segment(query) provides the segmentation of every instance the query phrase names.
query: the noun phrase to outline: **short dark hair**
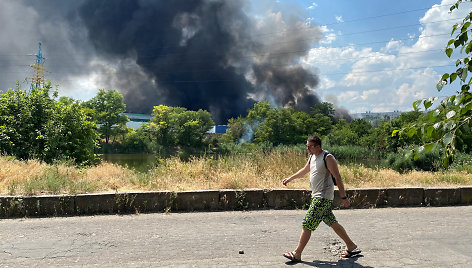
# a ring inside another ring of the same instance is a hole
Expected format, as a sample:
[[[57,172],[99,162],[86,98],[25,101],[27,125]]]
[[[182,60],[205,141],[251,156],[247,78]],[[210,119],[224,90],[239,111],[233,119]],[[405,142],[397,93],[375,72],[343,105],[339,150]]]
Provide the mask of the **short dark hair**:
[[[314,143],[315,145],[319,145],[320,147],[322,146],[322,142],[320,137],[318,136],[312,136],[308,137],[307,141],[310,142]]]

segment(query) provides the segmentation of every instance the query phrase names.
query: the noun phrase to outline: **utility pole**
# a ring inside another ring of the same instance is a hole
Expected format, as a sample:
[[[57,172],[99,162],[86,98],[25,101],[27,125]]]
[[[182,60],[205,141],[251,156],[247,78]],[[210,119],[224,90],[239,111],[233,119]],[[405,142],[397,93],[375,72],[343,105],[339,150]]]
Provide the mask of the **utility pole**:
[[[45,59],[42,54],[41,42],[39,42],[38,54],[34,55],[36,56],[36,62],[37,63],[30,65],[33,69],[33,75],[31,78],[31,85],[30,89],[32,90],[36,89],[40,89],[44,84],[45,81],[44,74],[47,70],[44,68],[43,64]]]

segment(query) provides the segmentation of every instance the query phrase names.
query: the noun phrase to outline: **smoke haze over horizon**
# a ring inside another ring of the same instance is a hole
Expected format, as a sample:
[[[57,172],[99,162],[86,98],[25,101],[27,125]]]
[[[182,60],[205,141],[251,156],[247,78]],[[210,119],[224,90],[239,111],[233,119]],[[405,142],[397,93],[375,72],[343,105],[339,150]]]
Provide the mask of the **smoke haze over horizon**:
[[[244,0],[227,1],[221,0],[130,1],[126,0],[80,0],[71,4],[57,0],[35,1],[22,0],[15,2],[3,2],[0,7],[15,14],[23,13],[27,23],[36,25],[25,36],[25,42],[37,43],[36,37],[43,42],[43,53],[47,59],[46,67],[51,72],[45,77],[60,85],[61,92],[66,93],[77,77],[83,77],[82,85],[117,90],[123,94],[128,112],[151,113],[152,107],[160,104],[185,107],[192,110],[203,109],[210,111],[216,123],[221,123],[232,117],[243,115],[256,101],[269,100],[279,107],[291,107],[305,111],[320,101],[314,90],[319,82],[318,76],[310,69],[301,64],[300,60],[322,36],[319,27],[308,27],[295,10],[284,14],[270,11],[260,14],[251,14],[251,2]],[[32,46],[23,44],[3,44],[1,50],[15,52]],[[18,26],[11,26],[7,17],[0,21],[7,25],[5,35],[10,31],[25,31]],[[91,76],[96,85],[86,82]],[[80,79],[74,85],[81,85]]]
[[[443,74],[455,71],[456,54],[449,58],[443,51],[451,36],[452,25],[460,22],[470,11],[472,3],[464,1],[458,10],[448,11],[454,0],[397,0],[393,6],[390,2],[363,0],[352,1],[308,0],[115,0],[92,1],[88,0],[1,0],[0,5],[0,91],[15,87],[18,80],[21,89],[29,89],[29,82],[24,78],[33,76],[32,64],[40,41],[45,58],[46,79],[59,86],[58,95],[86,101],[95,96],[99,89],[117,90],[124,95],[128,111],[149,113],[155,105],[183,106],[189,109],[207,109],[218,124],[231,117],[245,116],[255,101],[267,100],[276,107],[293,107],[303,111],[320,101],[332,102],[341,117],[349,113],[411,111],[413,102],[422,98],[454,94],[457,89],[455,85],[447,85],[440,94],[435,86]]]

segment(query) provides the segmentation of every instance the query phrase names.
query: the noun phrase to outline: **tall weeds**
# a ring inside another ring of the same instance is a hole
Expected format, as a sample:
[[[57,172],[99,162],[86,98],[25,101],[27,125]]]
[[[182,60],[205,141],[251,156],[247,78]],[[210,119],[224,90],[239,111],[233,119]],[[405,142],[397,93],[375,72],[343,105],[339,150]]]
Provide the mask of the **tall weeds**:
[[[48,165],[35,160],[21,161],[6,157],[0,157],[0,195],[9,195],[69,194],[99,192],[114,192],[160,190],[182,191],[188,190],[223,189],[267,188],[284,188],[281,182],[285,178],[296,172],[306,164],[308,154],[304,150],[298,147],[284,147],[279,149],[267,150],[259,150],[216,156],[193,157],[185,161],[177,157],[159,160],[149,172],[141,173],[116,165],[105,162],[99,165],[87,168],[79,168],[63,164]],[[347,188],[384,187],[404,187],[415,186],[420,187],[472,185],[472,175],[470,165],[465,160],[457,169],[436,172],[412,171],[401,174],[393,170],[379,167],[370,168],[363,165],[350,163],[337,156],[340,163],[340,171]],[[287,187],[305,189],[309,188],[308,176],[291,182]]]

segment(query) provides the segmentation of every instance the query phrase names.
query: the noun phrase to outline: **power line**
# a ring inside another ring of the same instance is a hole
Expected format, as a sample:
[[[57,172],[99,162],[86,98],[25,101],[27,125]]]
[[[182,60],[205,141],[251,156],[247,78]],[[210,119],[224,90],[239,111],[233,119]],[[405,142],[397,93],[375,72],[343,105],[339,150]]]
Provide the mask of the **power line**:
[[[211,72],[220,69],[218,68],[212,68],[210,69],[186,70],[173,71],[163,72],[153,72],[154,74],[173,73],[200,73]],[[357,57],[338,59],[332,60],[334,59],[327,59],[316,62],[336,61],[356,59],[364,59],[369,58],[386,57],[392,55],[370,55],[372,56]],[[265,53],[265,55],[269,55],[272,57],[289,53],[299,53],[307,50],[300,50],[296,51],[289,51],[277,53],[270,55],[270,53]],[[437,50],[433,49],[435,50],[430,50],[410,52],[399,53],[395,54],[396,56],[401,55],[413,54],[429,52]],[[264,66],[288,66],[296,64],[294,63],[290,64],[268,64]],[[423,38],[443,35],[447,34],[440,34],[439,35],[423,36],[418,37]],[[15,72],[8,72],[11,73],[26,73],[21,71]],[[377,42],[370,42],[362,44],[366,44],[379,43]],[[343,73],[329,74],[332,75],[338,75]],[[131,64],[127,64],[123,66],[131,66]],[[254,56],[245,56],[248,57],[256,57]],[[408,39],[414,39],[412,38],[405,38]],[[30,65],[24,65],[25,67]],[[335,47],[329,47],[332,48],[337,48]],[[389,42],[391,41],[386,41]]]
[[[461,18],[452,18],[454,19],[449,19],[430,22],[424,23],[420,23],[383,28],[363,31],[343,34],[337,34],[336,37],[340,37],[360,34],[374,32],[385,31],[395,29],[405,28],[415,26],[427,24],[439,23],[443,22],[457,20]],[[188,53],[180,52],[167,52],[169,53],[149,54],[140,54],[139,57],[140,59],[147,58],[157,58],[172,55],[188,55]],[[307,41],[314,41],[318,39],[318,36],[313,38],[297,39],[296,40],[273,42],[269,44],[274,47],[278,45],[296,42]],[[168,46],[164,47],[151,49],[148,50],[157,50],[173,48],[180,48],[180,46]],[[400,40],[415,39],[413,38],[407,38],[405,39],[397,39]],[[375,43],[390,42],[388,41],[381,41]],[[200,55],[203,52],[194,52]],[[298,52],[303,52],[308,50],[295,51]],[[440,35],[450,35],[450,33],[445,34]],[[213,52],[207,52],[207,54],[211,54]],[[432,36],[440,36],[438,35],[429,35]],[[373,44],[371,43],[363,43],[366,44]]]
[[[254,58],[267,56],[272,57],[281,56],[291,54],[296,54],[309,51],[317,48],[313,48],[311,47],[307,49],[306,49],[286,51],[276,52],[277,53],[271,52],[267,52],[244,56],[239,57],[239,59],[250,58]],[[367,42],[365,43],[351,44],[347,46],[329,47],[329,49],[338,48],[366,45],[372,44],[387,43],[393,41],[391,40],[387,40],[389,41]],[[419,36],[418,39],[422,38],[426,38],[433,37],[449,35],[449,33],[445,34],[427,35]],[[189,63],[195,63],[202,62],[205,60],[199,59],[198,60],[186,61],[184,62]],[[394,40],[394,41],[398,41],[411,40],[416,39],[416,37],[412,37],[410,38],[406,38]],[[151,62],[147,63],[141,63],[138,65],[152,65],[156,63],[154,62]],[[124,66],[130,66],[135,64],[128,64]]]
[[[331,59],[317,60],[317,62],[327,62],[352,60],[357,59],[376,58],[392,56],[407,55],[423,53],[436,51],[440,52],[440,48],[434,49],[427,50],[406,52],[394,54],[386,54],[378,55],[380,54],[375,55],[356,57],[337,59]],[[153,72],[154,74],[163,73],[197,73],[213,71],[218,70],[222,68],[206,68],[208,69],[188,70],[167,71],[157,72]],[[295,51],[287,51],[273,54],[269,53],[265,53],[265,55],[269,55],[273,56],[290,53],[296,53],[303,52],[309,50],[299,50]],[[287,64],[267,64],[264,66],[291,66],[296,63],[289,63]],[[50,67],[55,66],[55,67],[68,66],[66,65],[49,65]],[[136,64],[125,64],[122,66],[131,66]],[[422,38],[427,37],[439,36],[437,35],[430,36],[422,36]],[[26,66],[30,66],[28,65],[16,65],[20,67]],[[330,47],[327,49],[337,48],[339,47]],[[256,57],[254,56],[244,56],[247,57]],[[370,43],[363,43],[366,44],[372,44]],[[140,65],[146,65],[145,63]],[[152,62],[148,64],[153,64]],[[410,39],[412,38],[407,38]],[[193,61],[196,62],[198,61]],[[14,72],[9,72],[12,73]]]
[[[420,11],[428,10],[432,8],[433,7],[429,7],[425,8],[422,8],[410,10],[403,11],[392,13],[390,13],[379,15],[367,17],[354,19],[349,20],[340,22],[336,22],[329,24],[325,24],[328,25],[333,25],[337,24],[354,22],[359,21],[373,19],[383,17],[393,16],[398,15],[415,12]],[[435,5],[438,7],[445,7],[445,6],[449,7],[453,4],[445,4],[443,5]]]
[[[427,66],[416,67],[404,68],[389,69],[366,71],[361,71],[357,72],[355,71],[351,72],[337,73],[326,73],[326,75],[335,75],[354,74],[364,74],[368,73],[387,72],[392,72],[408,70],[424,69],[431,68],[450,67],[454,67],[457,65],[453,64],[447,64],[449,65],[445,65]]]
[[[425,66],[416,67],[402,68],[391,69],[387,69],[372,71],[353,72],[339,73],[329,73],[329,75],[353,74],[364,74],[366,73],[391,72],[421,69],[433,68],[446,67],[452,67],[456,65],[454,64],[449,64],[447,65]],[[208,79],[204,80],[157,80],[157,83],[167,84],[176,83],[209,83],[222,82],[226,82],[239,81],[236,79]],[[318,74],[314,74],[311,76],[318,76]],[[71,79],[62,79],[65,80],[73,80]]]
[[[354,35],[372,32],[385,31],[387,30],[403,28],[415,26],[427,24],[438,23],[448,21],[462,19],[460,18],[453,18],[451,19],[441,20],[437,21],[421,23],[412,24],[378,29],[342,34],[338,34],[335,36],[345,36]],[[374,18],[381,17],[396,15],[416,11],[430,9],[428,8],[422,8],[420,9],[410,10],[406,11],[387,14],[370,17],[361,18],[342,22],[336,23],[332,24],[338,24],[342,23],[362,20]],[[169,52],[171,53],[164,53],[152,55],[140,55],[140,58],[152,58],[169,55],[178,54],[184,54],[179,52],[175,53]],[[30,56],[33,54],[0,54],[0,57],[5,56]],[[274,42],[269,45],[277,45],[292,42],[294,41],[282,41],[280,42]],[[288,31],[289,30],[284,30],[286,31],[267,33],[260,35],[266,35],[280,33]],[[171,48],[176,48],[181,46],[169,46],[165,47],[161,47],[160,49]],[[382,43],[386,41],[378,41],[380,42],[364,43],[362,45],[369,44],[378,43]],[[305,30],[314,28],[320,26],[312,26],[314,27],[300,28]],[[297,41],[309,41],[313,39],[297,39]],[[408,38],[406,39],[398,39],[401,40],[414,39],[412,38]],[[297,52],[302,52],[308,50],[302,50],[300,51],[294,51]],[[442,6],[451,6],[449,5],[439,5]],[[318,38],[313,38],[314,41]],[[329,23],[324,25],[330,25]]]
[[[432,8],[433,7],[426,7],[424,8],[416,9],[397,12],[367,17],[364,17],[348,20],[333,22],[334,23],[323,24],[319,23],[320,25],[304,27],[305,28],[297,27],[296,27],[282,31],[283,32],[291,32],[299,30],[307,30],[315,27],[326,26],[341,24],[366,20],[378,18],[382,17],[386,17],[398,15],[415,12],[420,11],[428,10]],[[272,32],[270,33],[260,34],[263,35],[270,35],[280,33],[282,32]],[[445,7],[445,6],[449,7],[453,4],[446,4],[444,5],[435,5],[438,7]]]
[[[384,31],[394,29],[406,28],[421,25],[428,24],[439,23],[449,21],[458,20],[462,18],[454,18],[452,19],[448,19],[444,20],[436,21],[425,23],[420,23],[405,25],[396,26],[370,30],[358,32],[343,34],[336,35],[339,36],[344,36],[360,34],[372,32]]]

